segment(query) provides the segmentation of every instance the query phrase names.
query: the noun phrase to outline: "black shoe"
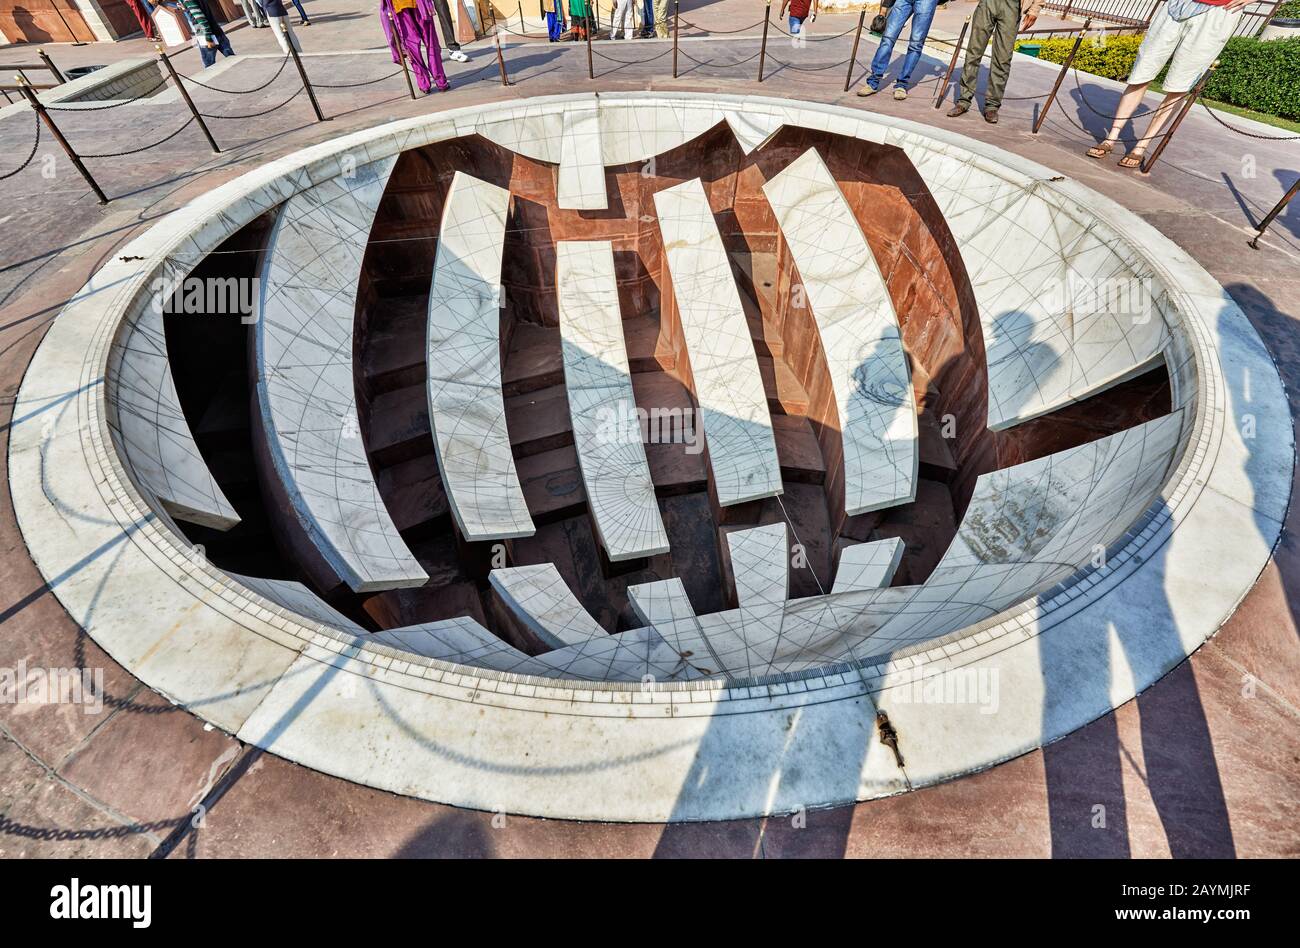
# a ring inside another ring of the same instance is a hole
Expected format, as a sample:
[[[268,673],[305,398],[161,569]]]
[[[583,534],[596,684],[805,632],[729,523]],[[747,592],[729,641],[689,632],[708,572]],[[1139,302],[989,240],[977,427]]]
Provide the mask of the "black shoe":
[[[948,117],[958,117],[963,115],[969,111],[970,107],[969,103],[958,101],[950,111],[946,113]]]

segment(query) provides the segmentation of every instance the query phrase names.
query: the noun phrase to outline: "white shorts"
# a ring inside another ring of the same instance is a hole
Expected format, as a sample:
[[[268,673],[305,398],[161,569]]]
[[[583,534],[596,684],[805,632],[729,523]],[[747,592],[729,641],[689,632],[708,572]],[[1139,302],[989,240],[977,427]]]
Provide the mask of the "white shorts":
[[[1137,85],[1152,82],[1172,56],[1173,62],[1163,84],[1166,92],[1188,92],[1218,56],[1240,21],[1243,11],[1229,13],[1225,7],[1213,6],[1204,13],[1181,22],[1176,21],[1167,13],[1167,4],[1162,4],[1152,19],[1128,79],[1128,84]]]

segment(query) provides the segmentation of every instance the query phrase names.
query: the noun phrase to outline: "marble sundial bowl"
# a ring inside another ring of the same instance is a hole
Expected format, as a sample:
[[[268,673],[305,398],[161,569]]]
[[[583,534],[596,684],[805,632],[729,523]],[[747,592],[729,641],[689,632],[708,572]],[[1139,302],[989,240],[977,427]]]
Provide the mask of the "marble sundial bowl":
[[[243,741],[340,778],[449,804],[548,817],[622,821],[705,820],[783,813],[897,793],[980,770],[1064,736],[1144,690],[1214,634],[1255,582],[1278,538],[1289,500],[1294,443],[1282,386],[1258,335],[1225,291],[1183,251],[1125,208],[1053,171],[984,144],[871,112],[768,98],[635,93],[540,98],[436,113],[359,132],[285,156],[210,191],[153,226],[95,274],[52,324],[21,385],[10,442],[10,489],[29,552],[66,610],[114,659],[170,700]],[[211,324],[233,341],[249,494],[236,495],[195,398],[213,369],[193,354],[203,331],[155,305],[160,288],[237,272],[256,284],[251,319]],[[611,420],[676,405],[690,418],[691,439],[665,446],[611,435]],[[256,511],[272,528],[260,548],[201,538],[239,537]],[[881,741],[882,711],[901,753]]]

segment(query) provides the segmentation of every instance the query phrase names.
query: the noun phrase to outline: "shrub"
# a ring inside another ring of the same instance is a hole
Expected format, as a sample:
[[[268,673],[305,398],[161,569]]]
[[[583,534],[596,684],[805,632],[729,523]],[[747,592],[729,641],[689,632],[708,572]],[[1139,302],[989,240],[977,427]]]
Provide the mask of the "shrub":
[[[1287,0],[1287,2],[1282,3],[1273,14],[1273,19],[1300,19],[1300,0]]]
[[[1207,97],[1264,113],[1292,119],[1300,118],[1300,39],[1282,39],[1263,42],[1252,38],[1236,37],[1229,41],[1220,57],[1220,66],[1211,76],[1204,93]]]
[[[1142,38],[1138,36],[1112,36],[1114,37],[1086,39],[1081,45],[1074,61],[1075,67],[1081,71],[1124,82],[1131,71]],[[1064,63],[1074,43],[1074,37],[1046,39],[1040,43],[1039,58],[1049,62]]]
[[[1220,66],[1213,74],[1204,91],[1205,97],[1263,113],[1293,119],[1300,118],[1300,38],[1263,41],[1246,37],[1230,38],[1219,58]],[[1079,70],[1119,81],[1126,80],[1133,66],[1141,40],[1139,36],[1114,36],[1083,41],[1074,63]],[[1073,44],[1073,37],[1044,40],[1040,45],[1039,59],[1063,64]]]

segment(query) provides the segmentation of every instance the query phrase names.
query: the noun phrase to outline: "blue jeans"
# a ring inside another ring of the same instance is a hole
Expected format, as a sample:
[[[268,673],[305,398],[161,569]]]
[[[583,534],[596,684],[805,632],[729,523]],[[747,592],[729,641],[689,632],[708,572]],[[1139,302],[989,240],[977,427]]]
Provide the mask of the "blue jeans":
[[[216,48],[209,48],[200,41],[196,42],[204,68],[210,67],[215,61],[218,51],[230,58],[235,55],[228,39],[224,33],[215,36]]]
[[[643,7],[643,29],[650,29],[654,27],[655,20],[653,0],[644,0]]]
[[[793,35],[801,33],[801,26],[805,19],[791,15],[789,17],[789,32]]]
[[[300,16],[301,20],[305,22],[309,19],[300,1],[301,0],[292,0],[293,5],[296,9]]]
[[[912,17],[912,25],[906,53],[896,82],[897,86],[906,89],[912,73],[922,54],[925,41],[939,0],[896,0],[887,17],[886,26],[871,65],[871,74],[866,83],[877,90],[891,59],[894,46],[908,18]]]

